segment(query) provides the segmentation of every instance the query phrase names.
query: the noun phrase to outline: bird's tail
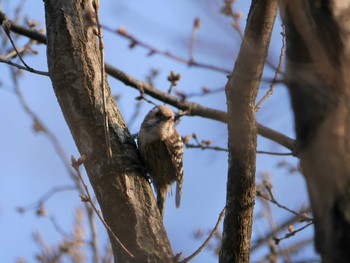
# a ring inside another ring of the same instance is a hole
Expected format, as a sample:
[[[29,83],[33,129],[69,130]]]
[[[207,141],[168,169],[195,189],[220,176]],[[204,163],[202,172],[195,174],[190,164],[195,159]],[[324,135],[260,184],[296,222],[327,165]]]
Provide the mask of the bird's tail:
[[[175,199],[176,207],[179,208],[180,206],[180,202],[182,194],[182,187],[180,183],[177,183],[176,186],[176,194]]]
[[[162,218],[164,217],[165,203],[168,190],[167,188],[162,188],[157,190],[157,205],[160,212]]]

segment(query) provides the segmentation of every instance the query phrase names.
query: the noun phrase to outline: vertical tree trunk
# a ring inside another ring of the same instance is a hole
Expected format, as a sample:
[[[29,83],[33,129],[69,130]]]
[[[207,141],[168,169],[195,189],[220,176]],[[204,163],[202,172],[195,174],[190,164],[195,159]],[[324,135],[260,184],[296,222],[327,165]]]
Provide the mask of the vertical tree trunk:
[[[292,104],[295,116],[295,124],[302,169],[306,179],[315,223],[315,237],[316,247],[322,258],[322,262],[350,262],[350,118],[350,1],[327,0],[323,1],[296,0],[292,1],[280,1],[280,6],[287,32],[287,58],[286,83],[290,91]]]
[[[226,216],[224,221],[223,240],[220,256],[220,263],[237,262],[241,263],[249,262],[250,254],[250,246],[255,198],[255,177],[257,128],[255,116],[255,102],[270,42],[271,35],[277,11],[277,0],[265,0],[261,1],[252,1],[251,8],[249,12],[245,33],[237,60],[232,74],[227,84],[226,89],[228,116],[228,127],[229,165],[227,187]]]
[[[102,102],[100,82],[101,78],[99,50],[96,37],[93,32],[93,28],[85,27],[82,15],[84,6],[91,1],[77,0],[45,0],[47,35],[47,51],[49,71],[55,93],[65,118],[81,155],[85,155],[87,158],[84,164],[101,209],[105,220],[122,243],[133,254],[131,258],[109,232],[116,263],[117,262],[173,262],[173,255],[163,224],[156,206],[151,188],[148,182],[144,179],[136,146],[116,106],[108,85],[106,83],[107,110],[113,155],[112,162],[108,165],[104,133]]]

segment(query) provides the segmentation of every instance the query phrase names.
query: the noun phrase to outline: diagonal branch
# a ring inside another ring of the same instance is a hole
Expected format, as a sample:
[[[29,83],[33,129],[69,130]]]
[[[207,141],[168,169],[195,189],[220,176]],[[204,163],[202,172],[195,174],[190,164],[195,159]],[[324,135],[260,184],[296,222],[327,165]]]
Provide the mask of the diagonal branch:
[[[199,104],[181,100],[157,89],[145,82],[140,81],[136,79],[122,71],[110,65],[106,64],[106,71],[109,75],[114,77],[122,82],[126,85],[138,90],[142,87],[142,90],[147,94],[152,97],[175,107],[182,110],[186,111],[189,115],[202,117],[226,123],[227,121],[227,113],[222,111],[209,108],[203,106]],[[295,145],[295,141],[288,137],[261,124],[257,124],[258,126],[258,134],[275,142],[292,151],[294,156],[297,156]]]
[[[180,100],[180,99],[170,95],[157,89],[145,82],[140,81],[134,78],[122,71],[106,63],[105,65],[106,73],[122,82],[128,86],[138,90],[142,87],[145,93],[146,94],[152,97],[175,107],[179,109],[189,111],[189,114],[193,116],[198,116],[227,123],[227,113],[219,110],[217,110],[202,106],[198,104]],[[258,124],[258,134],[275,142],[292,151],[294,156],[297,156],[297,153],[294,140],[282,134],[263,125]],[[17,24],[9,20],[11,24],[11,31],[37,41],[42,44],[46,44],[46,36],[35,30],[28,29]],[[0,11],[0,24],[6,18],[5,14]]]

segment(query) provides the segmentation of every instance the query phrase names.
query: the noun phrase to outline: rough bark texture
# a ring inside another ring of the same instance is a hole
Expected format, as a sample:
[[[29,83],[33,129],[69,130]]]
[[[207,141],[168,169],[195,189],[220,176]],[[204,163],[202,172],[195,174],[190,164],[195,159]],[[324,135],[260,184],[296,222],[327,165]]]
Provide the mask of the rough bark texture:
[[[224,223],[223,236],[223,241],[220,254],[220,263],[245,262],[249,262],[250,254],[250,246],[255,198],[255,174],[257,131],[257,126],[255,116],[255,102],[268,50],[271,35],[277,11],[277,0],[264,0],[262,1],[252,1],[251,8],[249,12],[244,38],[232,75],[227,83],[226,90],[228,114],[229,152],[229,166],[227,188],[226,215]]]
[[[142,171],[136,146],[116,106],[107,83],[107,108],[113,155],[112,162],[108,165],[104,134],[102,102],[100,82],[100,61],[97,40],[92,28],[85,27],[82,15],[84,4],[91,1],[77,0],[45,0],[47,35],[47,53],[49,70],[54,90],[63,113],[81,155],[88,156],[84,164],[103,214],[104,218],[115,234],[132,254],[134,258],[129,257],[110,234],[110,238],[116,262],[172,262],[173,254],[156,205],[150,185],[142,176]]]
[[[350,0],[326,0],[322,1],[306,0],[294,0],[292,1],[280,1],[281,14],[286,26],[287,38],[287,59],[286,82],[291,94],[291,100],[295,116],[295,124],[302,169],[306,178],[315,224],[315,239],[317,251],[321,254],[322,262],[350,262],[350,127]]]

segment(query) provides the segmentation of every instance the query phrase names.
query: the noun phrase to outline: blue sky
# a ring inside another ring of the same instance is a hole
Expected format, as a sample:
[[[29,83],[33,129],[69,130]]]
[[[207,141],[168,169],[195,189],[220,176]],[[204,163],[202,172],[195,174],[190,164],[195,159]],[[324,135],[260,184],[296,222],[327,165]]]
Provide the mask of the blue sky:
[[[61,227],[68,232],[72,229],[75,209],[82,206],[77,191],[66,191],[55,195],[45,203],[49,216],[39,219],[33,210],[23,214],[18,214],[15,209],[19,206],[25,206],[34,202],[53,187],[73,185],[66,170],[46,136],[33,132],[31,119],[24,111],[15,95],[8,65],[0,64],[1,79],[0,98],[0,119],[2,124],[0,140],[0,184],[4,187],[0,193],[0,226],[2,230],[0,237],[0,246],[7,249],[2,255],[3,262],[12,262],[21,257],[33,263],[33,255],[38,250],[32,239],[33,232],[40,232],[44,240],[49,244],[55,244],[63,238],[55,229],[49,217],[54,217]],[[231,20],[219,14],[221,1],[210,0],[194,1],[187,0],[175,1],[148,0],[116,1],[101,1],[100,15],[103,24],[113,28],[124,27],[130,34],[160,50],[169,51],[184,58],[188,58],[188,46],[194,18],[201,18],[201,27],[197,34],[194,51],[195,60],[232,70],[240,44],[240,38],[237,32],[230,26]],[[212,229],[225,203],[225,195],[227,171],[227,153],[189,149],[185,153],[185,177],[182,200],[180,209],[175,208],[173,197],[168,197],[164,223],[175,253],[182,251],[185,256],[193,252],[203,241],[192,238],[198,228],[206,232]],[[157,69],[160,73],[155,82],[157,88],[166,91],[169,86],[166,78],[171,70],[181,74],[182,78],[177,88],[186,93],[198,92],[202,87],[219,88],[224,86],[227,80],[224,74],[187,66],[157,55],[148,58],[146,49],[137,47],[130,51],[128,41],[112,33],[104,32],[106,61],[136,78],[144,81],[151,68]],[[29,106],[55,135],[64,149],[67,156],[74,155],[79,156],[69,131],[65,123],[48,78],[25,72],[18,82],[24,97]],[[276,169],[278,161],[286,160],[295,165],[298,161],[294,158],[259,155],[257,162],[257,181],[262,172],[268,172],[274,186],[273,190],[278,200],[293,209],[297,210],[308,202],[303,178],[298,174],[291,175],[284,169]],[[273,95],[262,107],[257,116],[259,122],[294,138],[292,119],[286,88],[278,86]],[[196,133],[199,139],[211,140],[214,145],[225,147],[227,143],[227,132],[225,124],[197,117],[184,117],[177,127],[182,136]],[[138,93],[113,79],[108,78],[113,94],[121,96],[117,103],[126,121],[130,121]],[[23,1],[22,18],[28,18],[39,22],[41,28],[45,27],[43,1]],[[190,98],[190,100],[220,110],[226,110],[225,93]],[[25,57],[26,62],[32,67],[39,70],[47,70],[45,45],[33,46],[40,54]],[[280,21],[276,23],[269,55],[269,61],[276,65],[281,46],[280,34],[281,30]],[[286,152],[287,150],[268,140],[259,137],[258,150]],[[144,116],[152,106],[144,102],[141,107],[142,113],[129,128],[132,133],[136,133]],[[266,220],[258,220],[254,225],[253,240],[268,230]],[[218,262],[212,251],[206,250],[191,262]],[[3,12],[13,19],[13,10],[19,1],[0,1]],[[242,13],[241,25],[243,29],[249,6],[245,1],[238,1],[235,8]],[[287,212],[272,206],[273,218],[278,222],[290,216]],[[311,228],[300,235],[282,243],[281,246],[311,236]],[[314,255],[311,247],[298,255],[301,257]],[[267,66],[264,77],[268,80],[275,73]],[[99,225],[101,241],[105,244],[106,237],[103,227]],[[260,98],[268,89],[268,83],[263,83],[259,94]],[[268,251],[263,250],[252,259],[258,259]],[[257,200],[256,215],[262,209]],[[17,43],[20,45],[27,42],[24,38]]]

